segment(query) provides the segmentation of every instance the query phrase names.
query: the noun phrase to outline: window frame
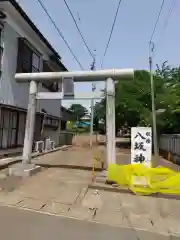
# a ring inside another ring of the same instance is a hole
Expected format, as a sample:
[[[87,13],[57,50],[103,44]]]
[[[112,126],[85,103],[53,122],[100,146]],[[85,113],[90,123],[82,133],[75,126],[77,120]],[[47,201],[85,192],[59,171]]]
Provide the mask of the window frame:
[[[59,119],[53,118],[55,117],[47,116],[46,115],[44,122],[44,126],[54,128],[58,128],[59,124]]]
[[[2,43],[3,42],[2,39],[4,26],[0,23],[0,75],[1,77],[2,69],[2,61],[4,49]]]
[[[18,37],[18,49],[17,64],[17,68],[16,72],[22,73],[33,72],[39,72],[41,67],[41,54],[32,46],[31,48],[31,44],[25,39],[20,37],[19,39]],[[38,59],[38,65],[36,66],[34,65],[33,60],[33,56],[36,56]]]
[[[32,55],[32,70],[30,71],[35,72],[39,72],[40,70],[40,66],[41,58],[37,53],[33,52]],[[34,60],[33,56],[36,56],[37,59],[35,59],[39,62],[37,62],[37,66],[34,65],[33,60]]]

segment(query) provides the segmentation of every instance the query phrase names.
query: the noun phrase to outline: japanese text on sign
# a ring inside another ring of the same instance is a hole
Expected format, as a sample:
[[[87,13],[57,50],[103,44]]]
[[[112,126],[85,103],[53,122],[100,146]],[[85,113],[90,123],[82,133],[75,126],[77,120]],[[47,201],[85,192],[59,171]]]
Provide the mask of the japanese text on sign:
[[[144,164],[150,166],[150,163],[152,155],[152,132],[151,128],[147,127],[134,127],[132,128],[131,129],[131,163],[133,164],[137,164],[139,163]]]

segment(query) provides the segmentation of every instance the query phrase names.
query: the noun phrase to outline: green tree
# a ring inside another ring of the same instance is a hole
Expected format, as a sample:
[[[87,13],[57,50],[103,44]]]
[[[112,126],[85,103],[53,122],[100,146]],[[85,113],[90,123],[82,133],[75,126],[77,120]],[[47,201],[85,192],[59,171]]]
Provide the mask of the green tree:
[[[103,98],[100,102],[96,102],[95,106],[94,107],[94,117],[98,118],[100,120],[101,119],[105,119],[105,113],[106,115],[105,108],[105,101],[106,101],[104,96],[104,100]]]
[[[135,126],[152,126],[151,99],[151,93],[150,76],[148,71],[143,70],[135,71],[135,76],[133,81],[129,82],[124,81],[120,81],[116,83],[116,101],[115,105],[116,109],[116,129],[119,129],[122,125]],[[179,123],[180,117],[180,67],[175,68],[168,65],[166,61],[160,66],[157,65],[157,68],[154,74],[155,100],[156,107],[157,113],[157,128],[160,133],[174,133],[180,131]],[[105,97],[100,103],[96,104],[95,111],[99,117],[105,119]]]
[[[69,108],[69,110],[73,113],[76,118],[76,120],[80,120],[82,117],[88,113],[88,111],[85,107],[80,104],[72,104]]]

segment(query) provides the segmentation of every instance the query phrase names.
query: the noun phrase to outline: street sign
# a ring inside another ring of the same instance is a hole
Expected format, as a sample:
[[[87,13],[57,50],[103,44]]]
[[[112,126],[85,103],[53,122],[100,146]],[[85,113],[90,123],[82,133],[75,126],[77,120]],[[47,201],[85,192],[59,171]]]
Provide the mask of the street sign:
[[[152,157],[152,132],[151,127],[132,127],[131,130],[131,164],[143,164],[149,167],[150,167],[150,165]]]

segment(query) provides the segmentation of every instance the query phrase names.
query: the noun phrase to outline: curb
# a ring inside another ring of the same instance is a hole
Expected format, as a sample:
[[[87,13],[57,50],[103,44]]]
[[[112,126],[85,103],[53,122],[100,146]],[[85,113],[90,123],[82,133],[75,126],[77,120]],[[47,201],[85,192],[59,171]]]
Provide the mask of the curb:
[[[1,170],[5,169],[14,164],[21,162],[22,160],[18,158],[17,160],[11,159],[13,160],[6,160],[8,161],[4,163],[0,163],[0,170]],[[1,160],[3,160],[2,158]]]
[[[9,167],[10,166],[14,164],[18,163],[22,161],[22,156],[17,156],[19,157],[13,157],[15,158],[12,157],[8,158],[0,159],[0,170],[2,170]],[[32,158],[33,158],[45,155],[45,154],[49,154],[53,152],[56,152],[61,150],[62,151],[68,149],[70,147],[72,147],[72,145],[64,145],[66,146],[57,147],[57,148],[46,152],[38,153],[32,153],[31,159]]]
[[[88,171],[92,171],[92,167],[84,166],[73,165],[57,164],[40,163],[36,163],[32,162],[36,165],[46,168],[56,168],[69,169],[84,170]],[[105,169],[103,169],[99,167],[95,167],[95,169],[93,169],[97,172],[100,172],[104,170]]]
[[[133,194],[133,195],[135,194],[128,189],[122,189],[115,187],[112,186],[107,184],[108,185],[93,184],[89,184],[88,187],[89,189],[93,189],[105,191],[112,192],[120,193],[124,193]]]
[[[72,145],[63,145],[65,146],[58,147],[54,149],[50,150],[46,152],[34,153],[33,152],[31,157],[33,158],[45,155],[53,152],[58,152],[56,151],[62,150],[62,151],[66,150],[70,147],[72,147]]]
[[[163,158],[161,158],[160,161],[160,165],[164,167],[169,168],[171,170],[175,171],[176,172],[180,172],[180,166],[175,163],[169,161]]]
[[[129,189],[128,188],[124,188],[114,187],[110,185],[106,184],[108,185],[103,184],[105,185],[95,184],[89,184],[88,187],[89,189],[93,189],[103,191],[119,193],[124,193],[136,196],[140,196],[138,195],[137,195]],[[143,196],[145,197],[162,198],[171,199],[180,200],[180,195],[172,195],[157,193],[152,193],[154,194],[146,195],[141,195],[143,198]]]
[[[10,154],[4,154],[0,155],[0,160],[2,160],[6,158],[13,158],[17,157],[22,154],[22,151],[17,151],[17,152]]]

